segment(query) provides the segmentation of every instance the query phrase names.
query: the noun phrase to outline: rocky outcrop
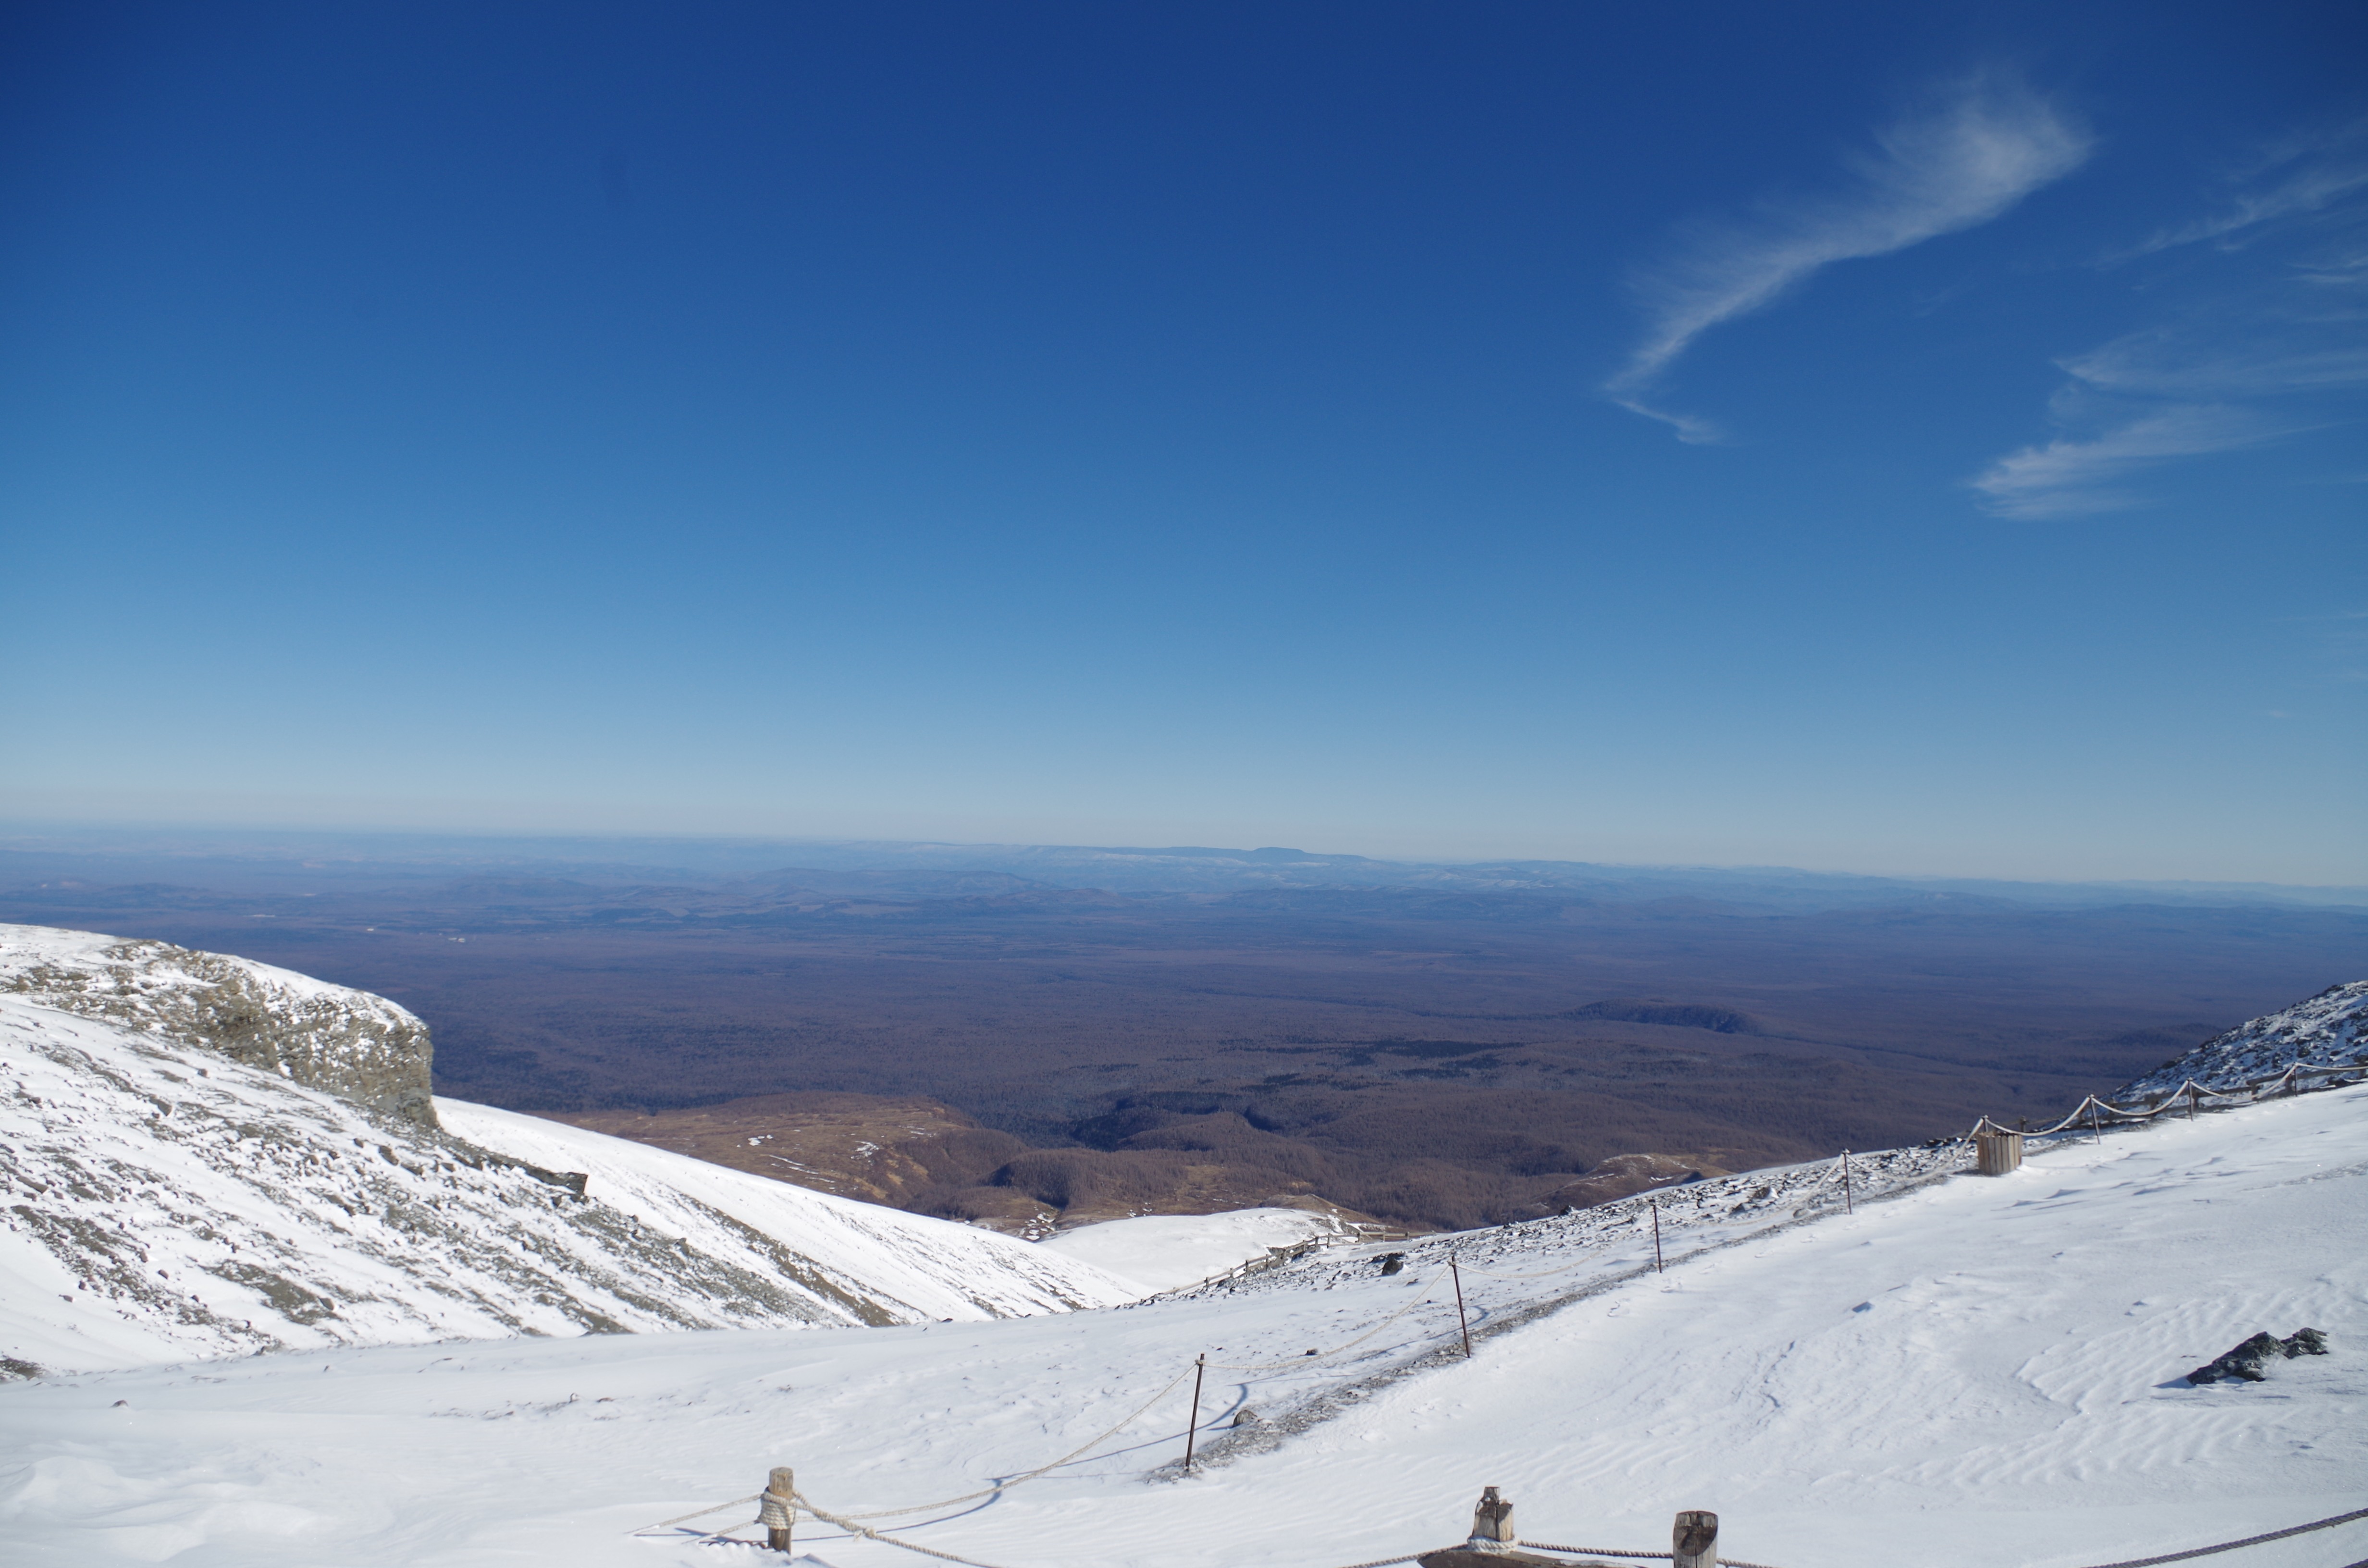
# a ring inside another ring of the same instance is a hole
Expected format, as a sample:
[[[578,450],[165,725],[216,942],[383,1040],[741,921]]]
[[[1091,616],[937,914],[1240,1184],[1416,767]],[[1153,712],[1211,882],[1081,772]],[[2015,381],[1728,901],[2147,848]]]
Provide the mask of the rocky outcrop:
[[[431,1086],[432,1046],[425,1022],[386,999],[246,960],[149,941],[36,926],[0,926],[0,990],[49,1008],[116,1024],[213,1051],[299,1085],[333,1093],[402,1122],[431,1128],[437,1125]]]
[[[2251,1020],[2206,1041],[2107,1096],[2120,1104],[2170,1093],[2191,1079],[2207,1089],[2224,1089],[2278,1074],[2292,1066],[2318,1067],[2356,1059],[2368,1052],[2368,980],[2340,984],[2284,1009]]]
[[[2277,1361],[2305,1355],[2327,1355],[2327,1337],[2321,1330],[2306,1327],[2283,1340],[2266,1332],[2259,1333],[2188,1375],[2191,1383],[2208,1384],[2224,1381],[2265,1381],[2269,1367]]]

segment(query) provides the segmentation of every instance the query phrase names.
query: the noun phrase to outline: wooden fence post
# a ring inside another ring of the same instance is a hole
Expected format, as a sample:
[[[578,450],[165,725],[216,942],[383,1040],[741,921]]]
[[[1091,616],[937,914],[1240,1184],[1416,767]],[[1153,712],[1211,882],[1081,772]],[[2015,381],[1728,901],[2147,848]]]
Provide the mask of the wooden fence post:
[[[1511,1500],[1501,1497],[1497,1486],[1486,1486],[1475,1509],[1471,1541],[1510,1547],[1517,1540],[1513,1526],[1513,1509]]]
[[[786,1553],[792,1550],[792,1529],[794,1516],[794,1471],[790,1467],[776,1467],[770,1470],[767,1484],[760,1497],[760,1521],[768,1528],[768,1548]]]
[[[1849,1160],[1849,1150],[1844,1150],[1841,1155],[1841,1165],[1846,1204],[1846,1214],[1854,1214],[1854,1201],[1852,1197],[1850,1169]]]
[[[1663,1270],[1662,1245],[1656,1199],[1648,1199],[1648,1207],[1651,1210],[1653,1237],[1655,1256],[1655,1270],[1657,1275]]]
[[[1184,1474],[1189,1475],[1192,1466],[1195,1440],[1197,1434],[1197,1419],[1205,1371],[1205,1352],[1197,1357],[1190,1416],[1188,1421],[1188,1441],[1183,1464]]]
[[[2188,1096],[2188,1119],[2192,1120],[2195,1118],[2199,1091],[2191,1079],[2185,1085]]]
[[[1453,1279],[1459,1313],[1459,1323],[1462,1333],[1463,1351],[1467,1358],[1471,1358],[1473,1354],[1466,1313],[1460,1284],[1460,1270],[1455,1258],[1451,1256],[1451,1272]]]
[[[1703,1510],[1678,1511],[1673,1526],[1671,1561],[1672,1568],[1717,1568],[1718,1518],[1714,1512]]]

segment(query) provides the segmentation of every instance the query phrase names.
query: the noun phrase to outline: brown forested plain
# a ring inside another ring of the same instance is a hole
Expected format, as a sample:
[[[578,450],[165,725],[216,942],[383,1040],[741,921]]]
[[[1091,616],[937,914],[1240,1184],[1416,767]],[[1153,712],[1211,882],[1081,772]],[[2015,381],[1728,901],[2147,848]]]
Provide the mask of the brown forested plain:
[[[2126,1079],[2225,1028],[2368,971],[2368,912],[2254,903],[2107,902],[2069,908],[1958,895],[1861,899],[1827,909],[1665,893],[1612,897],[1536,887],[1293,886],[1161,893],[1050,886],[1017,877],[887,880],[820,872],[667,882],[516,875],[372,883],[332,871],[245,888],[54,873],[0,892],[0,918],[95,929],[238,953],[393,996],[432,1026],[439,1091],[703,1153],[752,1147],[777,1156],[764,1174],[995,1225],[1315,1199],[1408,1227],[1456,1227],[1550,1211],[1701,1170],[1748,1168],[1958,1133],[1978,1115],[2043,1117]],[[843,1152],[868,1141],[884,1152],[860,1169]],[[847,1130],[928,1126],[886,1142]]]

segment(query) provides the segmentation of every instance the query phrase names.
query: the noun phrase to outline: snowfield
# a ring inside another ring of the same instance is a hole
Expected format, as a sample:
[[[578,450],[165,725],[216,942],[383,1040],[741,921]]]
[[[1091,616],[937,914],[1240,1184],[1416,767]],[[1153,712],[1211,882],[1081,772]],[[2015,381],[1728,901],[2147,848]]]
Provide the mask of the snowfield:
[[[825,1508],[867,1511],[958,1496],[1039,1467],[1143,1412],[1081,1460],[996,1495],[871,1523],[877,1529],[1000,1568],[1336,1568],[1459,1540],[1482,1484],[1505,1488],[1524,1538],[1587,1546],[1664,1551],[1676,1508],[1715,1508],[1724,1555],[1783,1568],[1978,1564],[2066,1568],[2180,1551],[2341,1513],[2368,1503],[2368,1086],[2351,1086],[2038,1147],[2006,1178],[1943,1175],[1956,1145],[1869,1166],[1846,1214],[1827,1166],[1731,1178],[1700,1199],[1664,1192],[1666,1273],[1650,1272],[1649,1210],[1637,1203],[1411,1246],[1333,1250],[1241,1282],[1124,1308],[987,1322],[329,1348],[0,1386],[0,1528],[15,1563],[121,1563],[754,1568],[779,1556],[641,1526],[755,1491],[779,1463]],[[2182,1374],[2258,1331],[2327,1330],[2332,1354],[2277,1363],[2266,1383],[2191,1387]],[[2368,1520],[2210,1559],[2233,1568],[2332,1568],[2368,1557]],[[803,1518],[798,1535],[806,1567],[872,1568],[932,1561]],[[1193,1358],[1211,1360],[1202,1415],[1216,1461],[1178,1478]],[[1441,1255],[1455,1248],[1479,1337],[1466,1362]],[[697,1522],[720,1529],[753,1516],[746,1504]]]
[[[1037,1244],[1044,1248],[1142,1285],[1146,1294],[1196,1285],[1248,1260],[1268,1256],[1270,1249],[1346,1233],[1346,1226],[1327,1216],[1294,1208],[1260,1208],[1202,1215],[1155,1215],[1103,1221],[1057,1234]]]

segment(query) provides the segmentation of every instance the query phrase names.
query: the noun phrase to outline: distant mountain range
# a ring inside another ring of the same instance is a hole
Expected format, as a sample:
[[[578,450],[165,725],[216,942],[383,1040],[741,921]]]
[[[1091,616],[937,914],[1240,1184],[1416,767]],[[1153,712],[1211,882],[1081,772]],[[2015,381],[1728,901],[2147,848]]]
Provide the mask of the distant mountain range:
[[[1789,913],[1979,899],[2058,909],[2127,904],[2280,904],[2368,907],[2368,888],[2182,881],[2038,882],[1961,878],[1879,877],[1779,868],[1617,865],[1536,859],[1418,863],[1281,847],[1040,846],[891,841],[257,833],[37,828],[0,826],[0,888],[57,878],[102,876],[110,882],[145,881],[260,892],[289,883],[382,888],[480,880],[511,888],[542,878],[577,884],[791,885],[818,892],[934,897],[1008,896],[1034,890],[1099,890],[1136,896],[1355,888],[1535,893],[1612,903],[1685,899]]]

